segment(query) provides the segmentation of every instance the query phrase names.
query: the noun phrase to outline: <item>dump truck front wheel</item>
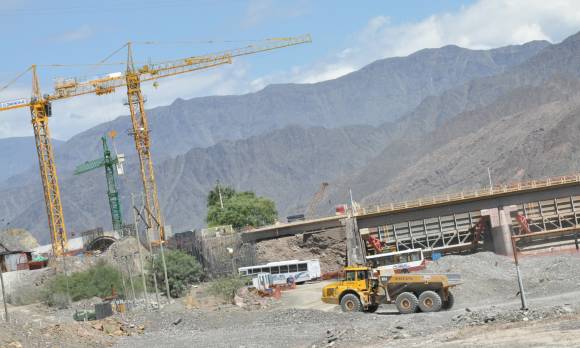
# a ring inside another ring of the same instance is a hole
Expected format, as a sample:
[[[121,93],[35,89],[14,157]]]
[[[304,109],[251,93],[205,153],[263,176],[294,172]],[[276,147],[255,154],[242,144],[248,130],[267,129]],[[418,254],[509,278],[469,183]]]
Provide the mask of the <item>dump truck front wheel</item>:
[[[343,312],[359,312],[363,310],[363,307],[361,302],[359,298],[355,294],[349,293],[350,294],[345,294],[342,298],[340,302],[341,307]]]
[[[419,307],[422,312],[436,312],[440,310],[442,306],[442,301],[440,296],[436,292],[427,290],[421,293],[419,297]]]
[[[445,310],[449,310],[453,307],[454,303],[454,296],[450,291],[449,293],[448,291],[447,300],[443,302],[442,308]]]
[[[409,292],[403,292],[396,297],[395,303],[398,310],[401,314],[408,314],[416,312],[419,301],[413,293]]]

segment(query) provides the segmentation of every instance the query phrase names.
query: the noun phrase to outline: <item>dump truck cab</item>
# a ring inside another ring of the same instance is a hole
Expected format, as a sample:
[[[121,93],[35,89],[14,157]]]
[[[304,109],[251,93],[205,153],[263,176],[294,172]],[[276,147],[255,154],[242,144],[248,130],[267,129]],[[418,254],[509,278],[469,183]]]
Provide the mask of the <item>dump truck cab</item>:
[[[343,311],[347,312],[360,311],[375,312],[381,304],[395,304],[400,313],[404,314],[413,313],[417,311],[428,312],[433,312],[452,307],[454,299],[450,289],[460,283],[460,276],[456,274],[400,274],[376,272],[370,267],[362,266],[349,266],[344,269],[344,279],[330,284],[322,288],[322,296],[321,300],[325,303],[340,305]]]
[[[349,266],[344,269],[344,277],[340,280],[324,287],[322,291],[322,301],[326,303],[341,305],[344,311],[375,311],[378,305],[374,308],[372,296],[376,291],[377,284],[377,279],[373,279],[370,268],[363,266]]]

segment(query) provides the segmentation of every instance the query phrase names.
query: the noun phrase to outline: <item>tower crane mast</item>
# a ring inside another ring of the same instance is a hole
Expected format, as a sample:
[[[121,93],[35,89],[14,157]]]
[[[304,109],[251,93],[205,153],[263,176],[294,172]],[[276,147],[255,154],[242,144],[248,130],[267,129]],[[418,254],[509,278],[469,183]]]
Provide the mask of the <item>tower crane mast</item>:
[[[50,99],[47,95],[42,95],[38,78],[36,65],[31,65],[21,76],[28,71],[32,71],[32,96],[29,98],[23,98],[4,102],[0,102],[0,111],[6,111],[14,109],[29,107],[31,114],[31,123],[33,128],[38,159],[44,198],[53,251],[53,255],[61,256],[67,245],[67,236],[62,204],[54,155],[49,126],[49,119],[52,115],[52,108]]]
[[[120,233],[122,232],[123,223],[120,200],[119,199],[119,192],[117,184],[115,171],[119,174],[118,168],[121,168],[124,158],[121,154],[112,155],[107,142],[107,136],[105,135],[101,137],[103,152],[103,157],[101,158],[86,162],[77,166],[74,172],[75,175],[79,175],[99,168],[104,167],[107,185],[107,192],[112,221],[113,230]],[[112,132],[110,137],[113,137],[114,132]]]

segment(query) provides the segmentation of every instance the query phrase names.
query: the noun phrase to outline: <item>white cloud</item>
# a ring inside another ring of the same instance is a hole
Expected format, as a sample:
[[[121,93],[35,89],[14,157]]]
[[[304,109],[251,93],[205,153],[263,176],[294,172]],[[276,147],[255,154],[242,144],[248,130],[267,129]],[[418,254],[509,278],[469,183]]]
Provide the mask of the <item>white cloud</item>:
[[[315,82],[340,76],[357,69],[375,60],[388,57],[408,55],[423,48],[435,48],[450,44],[473,49],[488,49],[507,45],[524,43],[533,40],[547,40],[555,43],[580,30],[580,0],[481,0],[472,5],[463,7],[456,12],[436,14],[417,22],[395,25],[385,16],[378,16],[369,20],[367,24],[351,41],[348,48],[342,50],[334,55],[307,68],[298,69],[297,73],[286,75],[295,82]],[[262,82],[269,79],[262,77]]]
[[[94,32],[90,26],[85,24],[80,27],[70,31],[65,32],[53,38],[53,41],[66,43],[69,42],[80,41],[88,38],[92,36]]]

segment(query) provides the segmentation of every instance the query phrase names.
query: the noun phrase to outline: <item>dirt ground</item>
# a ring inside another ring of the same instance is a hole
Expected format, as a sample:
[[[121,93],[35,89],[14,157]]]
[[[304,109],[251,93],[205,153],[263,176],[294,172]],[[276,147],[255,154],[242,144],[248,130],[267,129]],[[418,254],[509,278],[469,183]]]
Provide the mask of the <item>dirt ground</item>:
[[[70,319],[71,313],[48,310],[41,307],[18,307],[10,308],[19,322],[10,325],[0,324],[0,347],[18,347],[17,342],[24,347],[71,347],[80,345],[90,347],[274,347],[350,347],[354,346],[387,347],[395,346],[422,347],[426,345],[436,347],[580,347],[580,258],[576,255],[557,255],[522,258],[522,271],[530,309],[522,312],[513,263],[510,259],[489,253],[479,253],[465,256],[448,256],[428,266],[427,272],[448,272],[461,273],[464,283],[455,289],[456,306],[448,311],[399,315],[393,305],[383,305],[375,314],[357,313],[342,313],[337,306],[323,304],[320,300],[320,292],[325,282],[310,283],[282,293],[281,300],[268,300],[268,306],[243,308],[230,304],[214,304],[201,294],[197,302],[205,305],[189,306],[185,298],[167,305],[158,311],[147,312],[139,310],[112,319],[122,323],[119,336],[106,332],[96,323],[75,323]],[[191,292],[196,296],[201,291],[199,287]]]
[[[154,324],[143,336],[122,338],[115,347],[160,346],[185,347],[194,342],[200,346],[221,347],[302,347],[399,346],[422,347],[426,344],[436,347],[492,346],[499,347],[531,347],[540,346],[567,347],[580,346],[580,304],[578,300],[580,280],[580,257],[573,255],[546,256],[522,259],[522,270],[529,300],[529,311],[521,311],[514,266],[511,259],[487,253],[463,256],[448,256],[428,266],[427,272],[453,272],[462,274],[464,283],[455,290],[457,303],[453,310],[435,313],[420,313],[400,316],[392,305],[382,306],[375,314],[355,313],[347,314],[340,312],[339,307],[320,303],[319,296],[325,282],[306,284],[283,294],[281,299],[271,307],[256,311],[241,311],[235,308],[223,308],[219,311],[185,313],[178,311],[157,316]],[[135,320],[154,320],[145,316]],[[182,319],[178,325],[172,325],[178,318]]]

